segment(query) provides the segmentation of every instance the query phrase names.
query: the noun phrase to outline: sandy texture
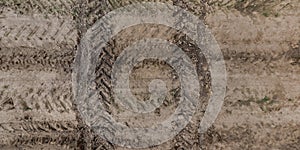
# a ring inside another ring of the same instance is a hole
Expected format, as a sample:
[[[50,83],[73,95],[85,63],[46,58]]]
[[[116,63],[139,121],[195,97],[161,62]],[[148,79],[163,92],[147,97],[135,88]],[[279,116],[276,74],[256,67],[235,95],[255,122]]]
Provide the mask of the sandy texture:
[[[300,143],[300,42],[300,0],[283,0],[267,1],[263,0],[225,1],[211,0],[203,2],[198,0],[192,1],[185,0],[181,1],[167,1],[190,11],[202,18],[211,30],[219,44],[224,55],[228,77],[227,93],[222,110],[213,126],[207,133],[199,135],[197,129],[203,113],[205,102],[188,126],[172,140],[149,149],[201,149],[251,149],[300,149]],[[79,41],[86,31],[95,21],[108,12],[114,9],[138,1],[116,0],[87,1],[59,0],[0,0],[0,149],[98,149],[126,149],[112,144],[95,135],[81,120],[73,100],[71,75],[73,62]],[[166,81],[169,92],[168,99],[164,104],[162,109],[158,109],[146,118],[136,115],[134,120],[129,116],[120,116],[114,103],[107,101],[107,109],[121,121],[126,122],[131,126],[147,126],[165,119],[176,107],[176,92],[178,92],[178,81],[174,72],[167,64],[150,61],[146,61],[137,66],[132,73],[131,80],[131,89],[138,99],[145,100],[149,95],[147,86],[151,79],[158,78]],[[155,30],[155,27],[127,29],[114,39],[106,51],[99,55],[99,65],[101,69],[98,73],[97,87],[102,93],[102,99],[106,100],[109,93],[109,70],[118,54],[109,51],[115,49],[121,51],[124,47],[142,36],[159,37],[171,40],[187,51],[193,48],[189,39],[163,27],[153,35],[149,30]],[[209,84],[209,78],[203,70],[198,72],[203,78],[204,86]],[[207,100],[209,85],[205,94],[202,100]],[[189,56],[193,57],[192,51]],[[135,36],[130,35],[135,32]]]

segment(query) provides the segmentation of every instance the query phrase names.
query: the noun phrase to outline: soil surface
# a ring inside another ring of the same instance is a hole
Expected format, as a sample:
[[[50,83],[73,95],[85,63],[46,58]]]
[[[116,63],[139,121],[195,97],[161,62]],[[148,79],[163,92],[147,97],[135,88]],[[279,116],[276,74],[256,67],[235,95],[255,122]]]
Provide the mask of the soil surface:
[[[204,21],[215,37],[223,53],[226,65],[227,77],[227,92],[221,112],[212,127],[204,134],[198,134],[198,127],[204,112],[210,92],[210,75],[205,58],[194,56],[195,47],[193,42],[178,31],[162,26],[136,26],[123,31],[111,40],[105,51],[99,54],[99,60],[96,84],[100,93],[99,97],[105,104],[107,111],[121,122],[125,122],[130,126],[146,127],[166,119],[175,110],[178,103],[178,95],[180,83],[175,71],[168,64],[154,60],[143,61],[134,68],[130,77],[130,88],[137,99],[143,101],[148,99],[150,94],[148,87],[153,79],[159,79],[164,81],[168,90],[168,95],[162,106],[147,116],[133,113],[118,106],[114,101],[110,101],[110,73],[115,60],[124,48],[142,37],[157,37],[171,41],[183,49],[198,67],[199,80],[203,89],[201,99],[204,103],[198,109],[188,126],[174,138],[162,144],[148,149],[290,149],[300,149],[300,0],[223,0],[161,0],[192,12]],[[97,135],[84,122],[76,107],[72,87],[72,73],[76,52],[79,46],[79,42],[87,30],[102,16],[115,9],[142,0],[32,0],[0,0],[0,149],[126,149],[106,141]]]

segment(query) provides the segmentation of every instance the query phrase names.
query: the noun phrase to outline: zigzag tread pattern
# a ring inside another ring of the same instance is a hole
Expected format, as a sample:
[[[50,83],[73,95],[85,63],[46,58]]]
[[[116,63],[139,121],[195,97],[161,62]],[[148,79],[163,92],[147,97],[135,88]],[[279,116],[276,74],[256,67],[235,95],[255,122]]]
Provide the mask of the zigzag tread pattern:
[[[0,141],[0,146],[10,146],[14,145],[18,146],[33,145],[42,145],[46,144],[55,145],[64,145],[69,146],[75,148],[77,144],[79,137],[76,131],[67,131],[63,132],[57,132],[47,133],[43,132],[39,133],[23,134],[13,134],[15,135],[9,134],[7,140],[3,141]]]
[[[115,61],[112,56],[114,56],[114,54],[112,54],[110,50],[102,50],[100,56],[99,65],[97,66],[96,71],[97,76],[95,81],[97,85],[101,99],[107,107],[108,106],[111,104],[111,82],[111,72],[114,61]]]
[[[41,84],[45,84],[45,86],[37,87],[33,87],[29,86],[27,87],[22,87],[22,90],[13,89],[8,85],[4,85],[0,90],[0,112],[13,111],[20,111],[27,112],[38,111],[36,112],[42,111],[51,113],[52,112],[58,112],[62,113],[67,112],[67,113],[72,112],[72,98],[73,98],[71,90],[69,83],[65,84],[66,83],[54,83],[58,85],[46,84],[42,82]]]
[[[91,0],[85,3],[86,7],[83,9],[87,10],[83,17],[87,18],[87,25],[90,26],[93,24],[101,17],[105,14],[118,8],[131,4],[139,3],[144,2],[155,2],[155,0],[126,0],[122,1],[114,0],[100,0],[102,1],[96,0]],[[198,15],[201,15],[201,17],[206,9],[207,8],[204,8],[205,5],[195,1],[192,2],[187,0],[182,1],[182,0],[180,2],[175,0],[160,0],[160,2],[169,2],[184,8],[186,8]],[[201,7],[201,9],[200,10],[196,10],[195,7]]]
[[[77,1],[75,0],[2,0],[0,1],[2,5],[3,6],[8,7],[13,9],[14,10],[19,14],[38,13],[46,14],[59,15],[72,15],[74,7],[77,3]]]
[[[77,43],[77,39],[78,35],[77,30],[73,21],[69,19],[60,19],[56,18],[50,19],[39,18],[27,17],[5,17],[0,19],[0,47],[5,47],[10,46],[14,47],[23,46],[28,46],[33,47],[44,46],[49,43],[59,44],[62,43],[69,45],[74,45]]]
[[[27,50],[18,50],[18,48],[0,48],[1,53],[1,49],[3,53],[2,55],[0,54],[0,71],[7,71],[11,69],[26,70],[47,71],[54,71],[58,72],[71,73],[72,69],[71,66],[74,59],[74,52],[72,48],[67,48],[63,50],[59,51],[60,50],[54,50],[34,49],[30,48]],[[27,53],[28,50],[33,50],[31,51]]]

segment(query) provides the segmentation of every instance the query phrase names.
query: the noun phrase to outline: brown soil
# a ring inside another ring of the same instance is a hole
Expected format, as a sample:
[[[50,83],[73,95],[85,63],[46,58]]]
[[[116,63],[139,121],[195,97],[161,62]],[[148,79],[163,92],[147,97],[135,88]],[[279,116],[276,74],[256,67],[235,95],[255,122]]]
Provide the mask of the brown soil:
[[[242,0],[226,1],[210,0],[203,2],[199,0],[164,1],[181,7],[192,12],[202,18],[211,30],[221,48],[225,59],[228,78],[227,92],[223,107],[216,121],[206,134],[198,135],[197,129],[205,108],[205,102],[198,110],[192,121],[179,135],[167,142],[149,149],[296,149],[300,149],[300,32],[300,0],[294,0],[285,1],[281,0],[268,1],[264,0]],[[85,32],[95,21],[108,12],[114,9],[137,1],[122,0],[80,1],[68,0],[0,0],[0,149],[125,149],[102,139],[94,134],[83,122],[76,108],[72,91],[72,81],[71,77],[73,61],[81,38]],[[165,119],[176,107],[176,94],[179,83],[171,67],[163,63],[155,63],[148,61],[136,66],[131,76],[131,86],[133,92],[140,101],[149,98],[148,84],[152,78],[165,80],[170,93],[163,109],[158,109],[146,118],[130,119],[133,114],[127,113],[118,114],[119,107],[115,107],[114,103],[107,103],[107,108],[116,118],[133,126],[147,126]],[[188,49],[189,39],[176,35],[181,33],[171,32],[163,27],[156,36],[172,40],[184,49]],[[129,38],[123,41],[116,36],[115,44],[109,48],[121,49],[132,42]],[[203,76],[203,85],[209,85],[209,73],[204,69],[197,72]],[[102,82],[109,79],[104,77],[97,81],[99,90],[104,91],[106,87]],[[123,32],[120,37],[129,36],[133,31],[129,29]],[[100,58],[101,62],[108,62],[112,64],[114,59]],[[148,31],[138,27],[134,30]],[[209,86],[204,92],[208,96]],[[119,54],[110,54],[115,58]],[[188,56],[193,57],[192,51]],[[202,99],[207,100],[207,96]]]

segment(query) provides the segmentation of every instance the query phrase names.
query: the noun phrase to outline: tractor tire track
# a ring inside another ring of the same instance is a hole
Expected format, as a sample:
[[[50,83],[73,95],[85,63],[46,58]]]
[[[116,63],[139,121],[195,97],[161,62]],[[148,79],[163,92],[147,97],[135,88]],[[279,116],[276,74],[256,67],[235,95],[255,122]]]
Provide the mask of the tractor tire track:
[[[33,14],[42,14],[46,15],[63,16],[69,16],[73,15],[74,11],[74,7],[76,6],[77,2],[76,0],[21,0],[0,0],[0,6],[12,9],[18,14],[28,14],[26,15]]]
[[[29,17],[25,16],[21,17],[9,17],[3,16],[5,17],[0,17],[0,47],[58,47],[63,45],[66,46],[70,46],[75,47],[77,40],[78,36],[77,30],[75,27],[75,22],[70,19],[61,19],[57,18],[47,19],[40,17]]]

